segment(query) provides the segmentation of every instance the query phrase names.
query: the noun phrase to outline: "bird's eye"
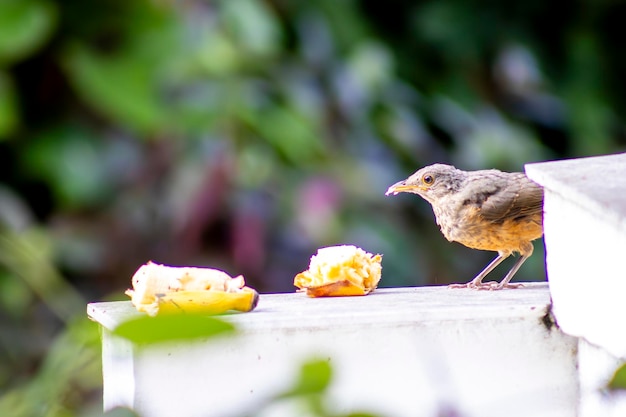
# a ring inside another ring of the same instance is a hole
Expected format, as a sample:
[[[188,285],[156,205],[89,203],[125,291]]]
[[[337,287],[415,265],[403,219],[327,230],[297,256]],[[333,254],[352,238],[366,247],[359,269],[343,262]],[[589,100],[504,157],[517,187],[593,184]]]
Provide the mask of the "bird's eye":
[[[427,185],[432,185],[434,182],[434,178],[432,175],[428,174],[427,174],[422,177],[422,179],[423,183]]]

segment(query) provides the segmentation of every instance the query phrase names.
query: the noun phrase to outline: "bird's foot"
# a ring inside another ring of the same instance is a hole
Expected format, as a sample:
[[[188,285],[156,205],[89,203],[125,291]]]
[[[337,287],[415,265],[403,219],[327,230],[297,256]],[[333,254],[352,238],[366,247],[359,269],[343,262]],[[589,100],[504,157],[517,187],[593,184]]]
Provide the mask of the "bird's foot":
[[[513,289],[525,287],[524,286],[522,283],[499,283],[496,289],[498,290],[503,289]]]
[[[471,281],[465,284],[451,284],[447,287],[453,289],[460,288],[464,288],[478,290],[480,291],[483,290],[491,291],[505,289],[513,289],[523,287],[523,284],[517,283],[501,283],[496,281],[482,282],[477,282]]]
[[[495,281],[485,282],[481,282],[477,283],[473,281],[463,284],[452,284],[448,285],[448,288],[455,289],[462,288],[466,289],[483,290],[493,290],[499,283]]]

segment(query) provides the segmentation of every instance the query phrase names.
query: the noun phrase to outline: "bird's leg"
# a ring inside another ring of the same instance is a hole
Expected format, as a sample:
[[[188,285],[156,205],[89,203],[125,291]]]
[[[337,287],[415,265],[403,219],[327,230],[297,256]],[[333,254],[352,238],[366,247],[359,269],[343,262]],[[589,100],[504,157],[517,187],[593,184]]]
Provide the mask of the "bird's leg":
[[[503,261],[510,256],[510,252],[500,251],[502,252],[498,252],[498,256],[489,263],[473,280],[465,284],[452,284],[447,287],[452,288],[461,288],[484,289],[489,290],[494,289],[494,285],[502,285],[497,283],[483,283],[482,280],[495,268]]]
[[[497,290],[505,288],[517,288],[523,286],[523,284],[509,284],[510,281],[525,261],[532,255],[534,247],[530,241],[529,243],[524,249],[520,257],[510,270],[498,285],[493,288]]]
[[[487,289],[497,290],[505,288],[518,288],[524,285],[519,283],[513,284],[509,283],[509,282],[524,262],[528,259],[529,255],[522,255],[513,266],[500,283],[498,283]]]

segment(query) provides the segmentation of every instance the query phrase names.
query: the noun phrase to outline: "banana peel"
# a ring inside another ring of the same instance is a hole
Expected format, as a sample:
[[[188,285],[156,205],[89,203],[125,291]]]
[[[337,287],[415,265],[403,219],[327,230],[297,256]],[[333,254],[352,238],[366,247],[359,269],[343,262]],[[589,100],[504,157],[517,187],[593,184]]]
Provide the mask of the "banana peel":
[[[187,267],[177,267],[158,264],[150,261],[138,269],[132,277],[132,284],[133,288],[126,291],[136,309],[151,316],[163,313],[169,314],[176,313],[199,314],[219,314],[231,311],[240,311],[245,312],[253,310],[258,303],[259,295],[254,289],[245,286],[245,281],[243,276],[232,277],[223,271],[211,268]]]
[[[358,296],[366,295],[375,290],[380,280],[382,272],[382,254],[373,255],[353,245],[342,245],[322,248],[318,250],[317,254],[311,257],[309,269],[296,275],[294,285],[311,297]]]
[[[343,281],[338,281],[320,285],[318,286],[306,287],[305,290],[308,296],[313,297],[322,297],[345,296],[363,296],[370,292],[365,290],[364,286],[356,285],[348,280],[341,280]]]
[[[243,287],[241,291],[235,292],[213,291],[180,291],[163,294],[157,294],[158,310],[159,314],[185,313],[186,314],[220,314],[232,311],[248,312],[253,310],[258,303],[259,295],[254,289],[247,287]]]

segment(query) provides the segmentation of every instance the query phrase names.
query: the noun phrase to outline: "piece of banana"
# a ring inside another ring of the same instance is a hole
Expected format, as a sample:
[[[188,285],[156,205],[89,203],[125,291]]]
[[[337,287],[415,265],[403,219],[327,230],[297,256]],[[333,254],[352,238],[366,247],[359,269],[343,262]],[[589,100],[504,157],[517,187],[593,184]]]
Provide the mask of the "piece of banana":
[[[257,305],[259,296],[256,291],[245,286],[241,291],[235,292],[227,292],[210,290],[208,291],[183,291],[173,292],[162,295],[157,295],[158,308],[159,314],[177,313],[196,314],[220,314],[233,310],[245,312],[253,310]]]
[[[126,294],[131,297],[131,301],[138,310],[154,316],[163,309],[170,311],[196,311],[203,308],[208,314],[212,313],[209,307],[210,302],[216,304],[215,311],[219,313],[231,310],[250,311],[255,307],[258,300],[258,293],[245,286],[245,281],[242,275],[233,278],[223,271],[211,268],[187,267],[177,267],[157,264],[150,261],[138,269],[132,278],[133,289],[126,290]],[[185,292],[185,296],[174,295]]]
[[[316,255],[312,256],[308,270],[298,274],[294,280],[294,285],[312,297],[366,295],[376,288],[380,280],[382,272],[382,254],[373,255],[353,245],[342,245],[323,248],[319,249]]]

